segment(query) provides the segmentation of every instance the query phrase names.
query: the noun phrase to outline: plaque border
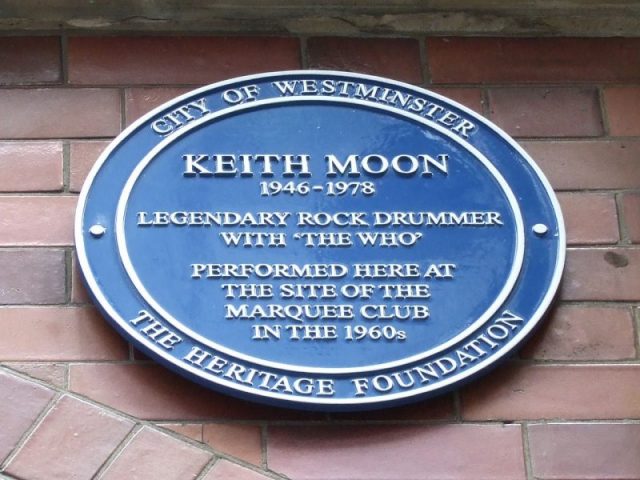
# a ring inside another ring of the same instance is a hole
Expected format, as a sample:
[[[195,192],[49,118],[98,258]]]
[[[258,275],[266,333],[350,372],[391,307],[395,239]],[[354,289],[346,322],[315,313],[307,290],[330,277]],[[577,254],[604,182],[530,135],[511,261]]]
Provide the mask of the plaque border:
[[[163,360],[165,366],[182,375],[189,374],[191,380],[207,385],[213,383],[226,393],[274,405],[325,411],[348,411],[381,408],[409,403],[431,395],[448,391],[454,383],[460,386],[482,373],[487,373],[527,337],[540,323],[558,291],[566,257],[566,233],[562,213],[553,189],[542,171],[524,149],[500,128],[474,111],[449,98],[424,88],[379,76],[329,70],[287,70],[289,71],[268,72],[237,77],[207,85],[182,94],[155,108],[135,121],[121,132],[102,153],[90,171],[79,194],[74,226],[74,237],[79,267],[90,295],[117,330],[138,341],[142,349]],[[255,80],[265,81],[285,76],[324,76],[357,79],[393,86],[438,100],[461,111],[490,130],[515,150],[531,169],[542,186],[552,208],[557,224],[557,247],[553,272],[538,306],[532,314],[528,315],[526,324],[486,360],[435,383],[411,390],[379,396],[346,398],[303,397],[271,392],[238,384],[210,374],[178,359],[152,342],[148,341],[121,316],[106,299],[92,271],[86,252],[83,225],[84,213],[88,195],[96,176],[106,161],[122,141],[156,115],[191,98],[209,91]]]

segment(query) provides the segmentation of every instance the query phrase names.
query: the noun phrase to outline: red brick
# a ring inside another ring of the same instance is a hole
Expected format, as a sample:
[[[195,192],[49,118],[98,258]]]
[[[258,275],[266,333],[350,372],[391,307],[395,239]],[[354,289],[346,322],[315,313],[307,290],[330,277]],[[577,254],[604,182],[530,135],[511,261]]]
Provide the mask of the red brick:
[[[91,301],[88,293],[84,285],[82,274],[79,267],[78,262],[77,256],[74,254],[72,258],[72,269],[71,276],[72,274],[71,289],[71,303],[88,303]]]
[[[605,106],[609,122],[609,131],[612,136],[627,136],[640,135],[640,87],[627,87],[609,87],[604,90],[604,98]]]
[[[5,365],[12,369],[20,372],[32,377],[43,381],[59,388],[66,389],[67,385],[67,376],[68,372],[67,365],[63,364],[43,363],[34,363],[30,362],[26,363],[4,362]]]
[[[0,142],[0,191],[7,192],[48,191],[60,191],[63,186],[63,165],[62,144],[58,142]]]
[[[202,434],[203,430],[203,425],[201,424],[163,423],[159,423],[158,426],[167,429],[184,436],[192,439],[198,442],[203,442]]]
[[[36,420],[54,395],[54,391],[0,370],[0,417],[2,425],[2,435],[0,435],[0,464],[6,458],[17,445],[19,441]]]
[[[614,419],[637,418],[640,414],[640,365],[524,365],[512,364],[503,366],[489,376],[468,386],[461,394],[462,414],[464,420],[486,420],[563,419]]]
[[[78,192],[80,191],[89,172],[102,152],[106,149],[110,142],[108,141],[85,141],[83,142],[72,142],[70,146],[70,179],[69,190],[72,192]]]
[[[150,357],[144,353],[134,346],[133,345],[132,352],[132,359],[135,361],[143,361],[143,362],[147,361],[151,361]]]
[[[634,333],[631,313],[628,308],[619,308],[611,307],[565,305],[557,308],[551,313],[550,318],[546,319],[540,329],[522,351],[521,356],[525,358],[532,358],[544,360],[564,360],[573,361],[596,360],[619,360],[635,358]]]
[[[105,321],[93,307],[38,307],[22,308],[0,308],[0,328],[5,334],[0,339],[0,359],[17,361],[70,360],[125,360],[128,356],[128,346],[115,331]]]
[[[469,108],[482,115],[484,115],[484,102],[482,90],[469,88],[430,88],[430,90],[457,102]]]
[[[603,131],[598,96],[596,89],[587,87],[579,88],[515,88],[489,89],[489,100],[491,119],[511,135],[517,137],[590,137],[603,135]]]
[[[353,479],[384,480],[474,479],[513,480],[525,478],[520,426],[476,425],[449,425],[432,426],[338,427],[315,426],[298,428],[290,427],[269,428],[268,467],[295,480],[336,480]]]
[[[451,395],[443,395],[429,399],[403,406],[378,410],[358,412],[349,412],[331,413],[330,418],[334,420],[361,421],[367,421],[386,420],[384,421],[397,420],[403,421],[410,420],[450,420],[455,417],[454,400]]]
[[[640,40],[619,38],[453,38],[427,38],[427,51],[433,83],[531,83],[640,81],[640,70],[636,67],[640,62]]]
[[[187,88],[174,88],[166,87],[164,88],[131,88],[125,90],[125,113],[127,126],[139,118],[153,109],[191,90]]]
[[[214,466],[201,480],[268,480],[272,477],[268,477],[251,470],[221,459]]]
[[[608,244],[615,243],[619,240],[618,221],[615,199],[613,195],[605,194],[564,193],[557,195],[563,213],[567,235],[567,244]]]
[[[203,441],[215,450],[238,458],[252,464],[260,466],[262,460],[262,438],[260,426],[231,424],[205,424],[203,428]]]
[[[56,83],[61,81],[61,58],[60,39],[56,37],[5,37],[0,38],[0,64],[2,68],[0,72],[0,84],[4,85]]]
[[[185,380],[166,369],[156,365],[138,364],[75,364],[70,366],[70,389],[99,402],[142,419],[161,420],[165,422],[169,420],[236,419],[250,420],[267,419],[315,419],[322,418],[320,414],[293,411],[264,406],[240,400],[208,390],[192,382]]]
[[[0,111],[11,112],[0,117],[0,138],[33,139],[44,138],[93,137],[115,136],[120,131],[120,93],[114,89],[87,89],[12,89],[0,90]]]
[[[69,479],[90,479],[107,458],[122,441],[133,426],[133,421],[114,416],[99,408],[70,397],[63,397],[37,428],[18,454],[9,464],[6,470],[9,475],[32,480]]]
[[[570,478],[605,480],[636,479],[640,477],[640,424],[602,424],[584,423],[582,424],[558,424],[530,425],[529,430],[529,442],[533,474],[537,480],[562,480]]]
[[[640,183],[640,141],[631,140],[617,141],[553,141],[549,142],[535,141],[522,141],[522,146],[527,150],[549,179],[554,188],[558,190],[637,188]]]
[[[640,243],[640,194],[636,193],[627,193],[622,198],[622,209],[626,232],[626,237],[631,241],[635,243]]]
[[[12,246],[29,245],[33,246],[50,245],[71,245],[73,241],[73,224],[77,198],[73,196],[0,196],[0,211],[4,212],[0,220],[0,246]]]
[[[51,249],[2,249],[0,253],[0,300],[0,304],[46,304],[63,303],[66,299],[65,276],[65,255],[63,250]]]
[[[307,45],[309,68],[350,71],[369,74],[379,75],[410,83],[419,84],[423,82],[418,41],[413,39],[325,37],[317,37],[308,39]]]
[[[175,480],[194,479],[210,460],[211,454],[154,430],[144,427],[137,433],[133,439],[106,470],[100,478],[104,480],[117,480],[126,479],[135,480],[152,479]]]
[[[640,249],[634,248],[600,248],[596,249],[569,249],[567,253],[567,260],[559,297],[565,300],[609,300],[634,301],[640,300]]]
[[[75,37],[69,39],[69,82],[76,84],[205,84],[236,76],[260,72],[300,68],[299,41],[293,38],[263,37],[128,37]]]

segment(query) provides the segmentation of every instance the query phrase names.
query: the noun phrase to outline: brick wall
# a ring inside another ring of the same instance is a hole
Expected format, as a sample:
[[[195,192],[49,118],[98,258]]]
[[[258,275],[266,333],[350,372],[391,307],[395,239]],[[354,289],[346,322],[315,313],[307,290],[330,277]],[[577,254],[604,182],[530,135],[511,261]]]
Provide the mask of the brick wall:
[[[640,39],[606,39],[155,37],[12,36],[0,38],[0,425],[0,478],[39,479],[266,479],[324,480],[501,479],[640,479],[640,361],[638,343],[640,292]],[[126,344],[89,305],[75,266],[72,227],[77,194],[88,171],[102,149],[126,125],[151,108],[193,87],[243,74],[295,68],[330,68],[377,74],[434,89],[486,115],[521,142],[540,165],[558,193],[567,223],[569,250],[559,301],[542,328],[517,356],[487,376],[454,393],[405,407],[369,413],[330,415],[281,410],[243,402],[202,389],[153,364]]]

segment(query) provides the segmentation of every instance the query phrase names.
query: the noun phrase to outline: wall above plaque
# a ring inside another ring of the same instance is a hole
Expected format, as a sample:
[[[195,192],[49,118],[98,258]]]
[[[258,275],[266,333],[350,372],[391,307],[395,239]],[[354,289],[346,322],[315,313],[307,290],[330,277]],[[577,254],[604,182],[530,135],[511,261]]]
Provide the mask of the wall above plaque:
[[[564,261],[565,238],[561,214],[549,184],[527,154],[501,130],[472,111],[435,93],[383,78],[332,71],[292,71],[249,76],[207,86],[167,102],[128,128],[105,150],[82,190],[76,220],[76,241],[80,266],[95,302],[119,332],[154,359],[194,381],[223,392],[264,403],[315,410],[360,410],[398,405],[455,388],[507,356],[530,334],[548,307],[558,286]]]

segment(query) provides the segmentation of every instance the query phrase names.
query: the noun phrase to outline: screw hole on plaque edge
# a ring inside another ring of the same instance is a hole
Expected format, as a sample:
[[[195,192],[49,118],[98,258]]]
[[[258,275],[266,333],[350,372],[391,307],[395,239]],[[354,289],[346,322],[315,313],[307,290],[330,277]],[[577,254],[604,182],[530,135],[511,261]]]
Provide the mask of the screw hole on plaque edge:
[[[95,224],[90,227],[89,232],[93,237],[98,238],[102,237],[106,231],[106,229],[103,225],[97,224]]]
[[[532,231],[538,236],[543,236],[547,234],[549,230],[549,229],[546,225],[539,223],[540,224],[536,224],[532,227]]]

